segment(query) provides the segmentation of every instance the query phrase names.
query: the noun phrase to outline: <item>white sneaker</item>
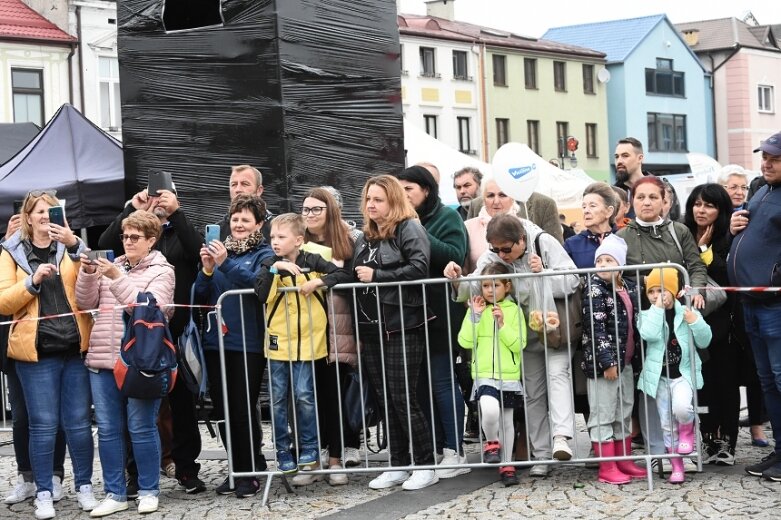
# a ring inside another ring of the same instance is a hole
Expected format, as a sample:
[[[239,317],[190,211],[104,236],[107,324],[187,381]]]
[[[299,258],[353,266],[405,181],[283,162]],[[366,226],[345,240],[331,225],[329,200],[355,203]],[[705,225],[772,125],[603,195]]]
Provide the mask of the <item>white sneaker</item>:
[[[153,495],[139,495],[138,500],[137,498],[138,503],[137,510],[139,514],[145,514],[155,512],[158,510],[158,497]]]
[[[440,480],[434,470],[414,470],[409,478],[403,483],[402,488],[405,490],[419,490],[435,484]]]
[[[329,461],[330,457],[329,450],[328,448],[322,448],[324,449],[320,449],[320,464],[321,468],[327,469],[329,466]]]
[[[52,494],[48,491],[42,491],[37,493],[37,497],[34,502],[35,508],[35,519],[42,520],[50,519],[55,517],[55,512],[53,503]]]
[[[404,483],[409,477],[409,473],[405,471],[385,471],[369,483],[369,487],[376,490],[390,488]]]
[[[560,461],[567,461],[571,459],[573,454],[572,451],[568,445],[565,436],[555,436],[553,439],[553,458]]]
[[[83,511],[92,511],[97,505],[97,501],[94,496],[93,489],[90,484],[80,486],[79,490],[77,493],[77,500],[80,507]]]
[[[162,473],[169,478],[176,478],[176,467],[174,462],[169,462],[163,469]]]
[[[108,494],[90,513],[90,517],[102,517],[121,511],[127,510],[128,506],[127,501],[118,501],[113,498],[113,495]]]
[[[685,457],[682,459],[684,463],[684,469],[685,473],[694,473],[698,472],[697,465],[692,459],[688,457]]]
[[[332,486],[346,485],[348,482],[348,475],[344,473],[332,473],[328,475],[328,483]],[[333,470],[343,469],[341,465],[336,464],[330,468]]]
[[[64,495],[63,490],[62,481],[60,477],[56,475],[53,475],[52,480],[52,498],[54,502],[58,502],[62,499]]]
[[[303,469],[296,474],[291,480],[291,485],[298,487],[305,486],[313,484],[322,480],[323,476],[319,474],[312,474],[312,469],[320,469],[316,467],[311,467],[308,469]]]
[[[669,459],[652,459],[652,470],[655,474],[658,470],[660,460],[662,461],[663,473],[670,473],[672,470],[672,466]]]
[[[444,466],[447,465],[455,465],[466,464],[467,460],[465,455],[459,455],[457,451],[447,448],[443,448],[443,459],[439,464]],[[462,467],[463,468],[437,469],[436,472],[436,476],[441,479],[445,479],[468,473],[472,470],[471,469]]]
[[[345,447],[343,451],[342,459],[345,466],[348,467],[353,467],[358,466],[362,464],[362,459],[360,453],[358,449],[353,447]]]
[[[10,494],[5,497],[4,502],[6,504],[14,504],[19,503],[36,496],[36,486],[34,482],[25,482],[23,475],[18,475],[16,484]]]

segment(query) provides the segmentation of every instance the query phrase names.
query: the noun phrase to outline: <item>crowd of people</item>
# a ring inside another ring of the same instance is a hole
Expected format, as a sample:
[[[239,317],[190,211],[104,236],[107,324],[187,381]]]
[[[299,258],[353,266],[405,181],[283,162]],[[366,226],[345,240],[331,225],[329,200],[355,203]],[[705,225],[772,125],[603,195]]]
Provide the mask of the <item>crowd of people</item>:
[[[731,293],[715,310],[707,286],[781,287],[781,252],[776,237],[780,226],[781,132],[762,142],[762,175],[751,198],[746,171],[734,165],[726,166],[718,183],[698,185],[687,199],[682,223],[669,185],[642,170],[642,143],[629,137],[616,145],[617,186],[594,182],[583,193],[583,230],[565,232],[554,200],[537,193],[518,203],[473,167],[451,175],[460,207],[448,208],[439,198],[440,172],[427,162],[367,180],[361,195],[362,228],[343,220],[341,195],[331,187],[314,187],[300,202],[300,212],[272,216],[263,199],[262,172],[246,164],[231,169],[230,207],[220,224],[219,238],[203,239],[180,205],[175,189],[136,193],[95,245],[115,252],[116,259],[95,257],[67,225],[50,222],[48,208],[59,205],[55,192],[31,191],[9,223],[0,254],[0,313],[12,317],[3,339],[18,477],[6,504],[34,498],[36,519],[54,518],[54,504],[63,497],[65,445],[69,451],[78,506],[95,518],[126,510],[134,497],[140,514],[158,510],[161,469],[175,478],[187,494],[208,489],[198,475],[201,444],[194,395],[180,379],[165,399],[124,398],[112,377],[129,311],[140,293],[151,293],[166,313],[174,341],[184,332],[192,303],[211,310],[202,315],[201,329],[213,411],[233,471],[246,475],[269,470],[260,421],[271,419],[275,470],[292,476],[292,485],[307,486],[327,478],[331,485],[347,485],[349,475],[338,470],[360,464],[361,433],[347,425],[343,389],[357,370],[376,394],[387,435],[388,469],[371,480],[369,488],[417,490],[467,472],[463,435],[475,428],[483,442],[481,462],[497,465],[504,486],[518,484],[515,461],[528,448],[531,477],[546,477],[552,460],[571,460],[576,412],[585,415],[594,455],[607,458],[630,456],[638,444],[668,467],[670,483],[685,482],[686,455],[698,451],[704,463],[734,465],[739,418],[739,386],[747,386],[752,443],[768,447],[761,425],[769,418],[778,448],[781,435],[781,301],[776,292]],[[582,299],[582,339],[554,349],[551,331],[564,326],[565,316],[538,311],[542,293],[555,300]],[[628,459],[599,461],[598,481],[615,485],[646,477],[646,470]],[[244,498],[258,493],[258,478],[245,476],[219,484],[214,492]],[[92,487],[92,408],[97,429],[104,496],[99,502]],[[746,472],[781,482],[781,447]],[[257,405],[266,371],[271,395],[270,417],[260,417]],[[670,262],[685,268],[691,287],[684,287],[678,270],[643,266]],[[585,392],[577,391],[574,379],[585,377]],[[696,420],[695,398],[707,411]],[[234,289],[246,289],[240,296],[222,297]],[[570,270],[600,268],[583,276]],[[332,289],[351,282],[361,289]],[[557,272],[542,279],[534,273]]]

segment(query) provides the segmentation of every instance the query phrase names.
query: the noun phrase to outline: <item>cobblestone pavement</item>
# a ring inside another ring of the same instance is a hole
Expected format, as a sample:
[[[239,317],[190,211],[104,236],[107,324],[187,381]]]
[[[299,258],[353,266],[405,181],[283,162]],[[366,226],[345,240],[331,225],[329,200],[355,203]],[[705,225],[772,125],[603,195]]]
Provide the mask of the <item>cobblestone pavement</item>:
[[[475,469],[470,474],[447,480],[424,490],[407,492],[397,488],[380,491],[368,490],[368,483],[374,474],[352,474],[348,486],[332,487],[323,481],[288,493],[278,477],[272,481],[268,506],[261,505],[261,494],[253,498],[239,500],[232,496],[217,496],[212,490],[224,480],[227,465],[224,452],[203,427],[204,449],[201,460],[201,477],[210,489],[205,494],[187,495],[175,480],[161,476],[160,511],[146,516],[149,520],[166,519],[194,519],[315,518],[324,517],[379,520],[394,518],[420,519],[459,518],[491,519],[531,517],[536,518],[683,518],[690,520],[705,518],[729,518],[776,519],[781,511],[781,485],[744,474],[743,465],[757,461],[772,449],[751,447],[747,428],[741,429],[736,467],[707,466],[702,474],[688,474],[685,485],[675,486],[655,478],[655,491],[649,492],[645,481],[622,486],[602,484],[595,481],[596,470],[573,464],[557,468],[546,478],[532,479],[525,470],[519,472],[520,486],[505,488],[497,481],[496,468]],[[7,494],[15,479],[15,466],[9,432],[1,432],[0,437],[0,498]],[[74,494],[71,489],[64,499],[56,505],[58,519],[86,519],[88,515],[78,510]],[[33,518],[32,501],[10,506],[0,503],[0,519]],[[102,494],[102,481],[96,449],[94,485],[99,499]],[[139,517],[135,509],[108,517],[119,520]],[[471,462],[479,462],[478,446],[473,444],[467,447]],[[578,437],[581,455],[585,455],[587,438],[581,430]],[[72,486],[69,463],[66,461],[66,486]]]

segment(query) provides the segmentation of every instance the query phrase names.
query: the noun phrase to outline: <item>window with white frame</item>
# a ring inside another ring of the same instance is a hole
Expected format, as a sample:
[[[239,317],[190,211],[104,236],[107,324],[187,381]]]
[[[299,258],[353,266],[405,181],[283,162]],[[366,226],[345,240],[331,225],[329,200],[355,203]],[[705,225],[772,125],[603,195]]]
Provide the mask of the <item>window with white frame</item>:
[[[41,127],[44,125],[44,102],[43,79],[43,71],[39,69],[31,69],[11,68],[11,76],[14,118],[14,122],[18,123],[27,122],[31,122],[36,124]]]
[[[459,134],[459,151],[468,154],[473,153],[473,150],[471,149],[470,126],[470,117],[457,117],[458,126]]]
[[[119,131],[121,127],[121,103],[119,83],[118,61],[116,57],[106,57],[102,56],[98,58],[99,62],[99,82],[100,104],[100,126],[104,129],[111,131]]]
[[[452,50],[453,66],[453,75],[454,79],[463,80],[469,80],[468,69],[468,56],[466,51],[462,51]]]
[[[770,113],[774,112],[774,106],[773,102],[774,90],[773,86],[765,85],[758,85],[758,110],[761,112],[765,112]]]
[[[425,129],[426,133],[435,138],[439,137],[438,136],[437,127],[437,115],[424,115],[424,119]]]

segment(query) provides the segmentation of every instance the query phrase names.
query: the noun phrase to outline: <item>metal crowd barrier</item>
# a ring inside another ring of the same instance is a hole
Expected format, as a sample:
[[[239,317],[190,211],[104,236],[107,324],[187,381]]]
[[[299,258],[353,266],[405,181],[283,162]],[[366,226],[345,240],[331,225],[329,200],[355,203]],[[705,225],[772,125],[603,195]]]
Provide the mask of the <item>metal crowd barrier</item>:
[[[430,464],[420,465],[392,465],[391,460],[391,452],[397,442],[404,442],[388,435],[388,447],[376,455],[370,455],[368,447],[374,448],[372,439],[376,432],[364,423],[361,433],[363,453],[361,463],[356,467],[343,467],[335,470],[321,468],[305,474],[326,476],[333,473],[348,474],[389,471],[411,471],[424,469],[477,468],[508,466],[522,468],[541,464],[555,466],[593,462],[627,460],[644,462],[649,490],[653,490],[652,459],[660,460],[658,473],[662,475],[661,460],[681,457],[677,454],[664,452],[656,453],[649,453],[650,437],[645,435],[646,448],[644,453],[635,455],[608,457],[582,457],[578,454],[589,452],[578,438],[578,430],[573,412],[570,428],[573,433],[569,442],[573,452],[572,459],[564,462],[549,457],[545,459],[530,459],[535,449],[530,440],[534,431],[530,431],[528,402],[530,390],[526,383],[525,369],[521,378],[523,386],[523,424],[526,434],[520,438],[516,435],[516,442],[523,442],[530,460],[514,460],[489,465],[483,461],[483,435],[478,422],[480,449],[480,461],[455,465],[437,465],[437,453],[432,453],[434,462]],[[329,291],[331,298],[336,291],[348,296],[352,303],[353,327],[359,347],[358,363],[355,368],[358,372],[360,381],[364,381],[365,363],[365,353],[360,350],[379,346],[363,343],[366,337],[366,326],[362,329],[358,325],[359,319],[356,301],[359,291],[374,291],[377,304],[378,327],[382,326],[383,317],[378,288],[391,288],[397,291],[399,304],[402,302],[402,292],[413,286],[421,286],[425,308],[428,309],[429,293],[436,284],[447,284],[444,306],[447,315],[436,319],[447,318],[448,328],[451,332],[447,338],[433,338],[429,333],[430,324],[427,320],[423,328],[423,335],[425,339],[425,359],[431,359],[431,346],[433,341],[447,341],[447,351],[453,353],[457,351],[457,345],[453,342],[462,323],[451,323],[450,312],[452,306],[464,305],[451,300],[450,280],[439,278],[411,282],[407,281],[384,283],[355,283],[338,285]],[[587,279],[592,273],[612,271],[622,271],[626,276],[640,281],[643,274],[658,266],[675,269],[680,275],[684,286],[689,287],[689,275],[681,265],[664,263],[602,269],[580,269],[561,271],[547,270],[541,273],[517,274],[460,278],[460,282],[477,282],[487,279],[507,279],[514,280],[532,279],[532,283],[538,283],[547,278],[576,275]],[[233,448],[231,440],[231,422],[228,401],[227,377],[225,361],[225,348],[222,335],[219,336],[219,350],[223,398],[224,404],[226,438],[222,441],[228,453],[228,470],[231,484],[235,478],[266,476],[266,481],[263,496],[263,504],[267,502],[272,479],[281,475],[273,466],[264,471],[237,472],[233,466],[232,458]],[[409,370],[418,368],[407,366],[407,340],[405,335],[402,339],[402,351],[404,359],[404,386],[406,393],[406,432],[414,432],[410,410],[412,399],[417,397],[418,389],[410,387],[408,378]],[[550,411],[557,406],[575,408],[575,394],[570,390],[568,397],[570,402],[550,402],[550,393],[546,391],[547,406],[548,412],[546,416],[549,444],[552,448],[554,426]],[[695,451],[685,456],[697,461],[698,470],[702,470],[702,461],[698,449],[700,445],[699,420],[697,413],[697,393],[696,388],[693,392],[693,405],[695,412],[695,428],[696,436]],[[262,444],[273,449],[274,416],[273,412],[274,392],[274,385],[269,383],[268,387],[271,394],[271,402],[267,416],[261,416],[259,420],[271,423],[272,438],[263,439]],[[222,304],[226,299],[254,293],[251,289],[228,291],[221,295],[216,305],[217,323],[222,323]],[[292,449],[294,454],[300,452],[296,432],[299,421],[294,404],[289,411]],[[568,374],[571,389],[575,371],[581,371],[581,367],[571,365],[575,350],[572,346],[581,344],[578,338],[568,338],[567,357],[569,361]],[[393,374],[387,374],[385,370],[386,364],[384,344],[387,338],[379,334],[379,345],[383,366],[382,381],[373,381],[374,386],[380,384],[387,388],[388,378]],[[455,374],[456,355],[449,355],[454,396],[452,403],[454,414],[457,407],[456,399],[462,398],[461,393],[455,393],[458,386]],[[344,455],[345,441],[345,422],[343,406],[338,406],[338,419],[342,452]],[[385,399],[380,405],[386,433],[391,420],[387,392],[383,392]],[[648,398],[643,393],[639,393],[645,405],[640,407],[646,425],[656,409],[649,410]],[[429,398],[428,417],[436,417],[434,391],[430,384],[426,390]],[[406,440],[405,450],[412,463],[415,453],[415,441],[410,434]],[[637,301],[632,301],[639,311],[648,306],[642,304],[643,284],[638,282]],[[343,396],[343,388],[341,384],[340,371],[347,368],[336,363],[337,385],[336,395]],[[543,340],[542,357],[547,368],[551,357],[555,353],[546,347],[547,340]],[[290,316],[285,305],[285,320],[289,333],[296,324],[296,316]],[[256,456],[261,453],[261,446],[257,446],[251,445],[252,461],[251,467],[256,468]],[[437,429],[433,422],[426,426],[431,429],[434,449],[438,445]],[[310,298],[297,300],[309,310],[316,303]],[[314,374],[315,416],[318,417],[317,380]],[[318,445],[322,446],[323,433],[318,419],[317,424]],[[583,323],[583,333],[592,334],[593,319],[591,323]],[[460,440],[463,433],[463,426],[456,421],[456,427],[462,431],[454,431],[455,438]],[[289,403],[295,403],[295,388],[290,384]],[[244,369],[246,378],[248,367],[246,353],[247,345],[244,341]],[[695,349],[690,350],[692,372],[695,372]],[[551,375],[545,368],[546,389],[550,389]],[[294,290],[287,290],[284,298],[298,298]],[[645,360],[645,342],[641,341],[640,359]],[[329,306],[328,313],[329,322],[333,323],[334,317],[333,308]],[[428,379],[431,383],[431,364],[426,362]],[[691,305],[691,295],[687,292],[685,298],[687,307]],[[562,325],[569,320],[569,315],[559,316]],[[298,345],[302,349],[314,349],[312,342],[308,345]],[[242,307],[242,336],[246,326]],[[589,305],[590,296],[586,293],[584,305]],[[251,416],[249,407],[253,405],[247,400],[247,415]],[[631,432],[622,432],[622,438],[630,437]],[[522,309],[519,304],[518,311],[527,314],[527,309]],[[290,491],[287,479],[283,478],[283,482]],[[693,345],[691,331],[689,331],[689,341]],[[312,361],[312,371],[316,374],[315,365]],[[633,388],[636,388],[636,376],[633,380]],[[338,352],[340,345],[336,344],[334,349]],[[565,299],[567,303],[571,295],[567,295]],[[397,423],[396,428],[403,427],[403,425]],[[402,327],[405,318],[402,313]],[[637,326],[634,334],[639,334]],[[617,297],[614,288],[613,298]],[[673,446],[677,442],[673,437]],[[312,323],[308,324],[311,332]],[[672,410],[669,417],[672,421]],[[530,331],[528,341],[532,337]],[[696,380],[693,373],[692,380]]]

